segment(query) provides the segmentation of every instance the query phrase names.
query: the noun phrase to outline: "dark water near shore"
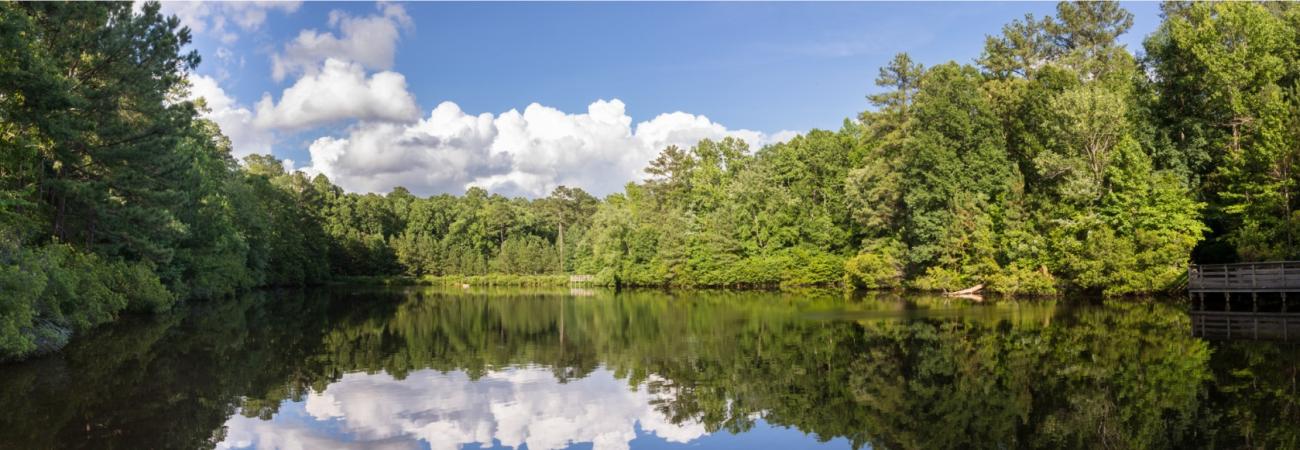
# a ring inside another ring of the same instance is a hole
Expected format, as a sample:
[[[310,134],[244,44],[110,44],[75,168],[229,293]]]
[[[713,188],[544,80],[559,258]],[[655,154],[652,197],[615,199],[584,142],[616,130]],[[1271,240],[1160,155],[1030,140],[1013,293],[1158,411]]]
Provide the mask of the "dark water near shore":
[[[62,353],[30,362],[0,366],[0,448],[31,449],[54,448],[400,448],[657,449],[680,448],[1295,448],[1300,446],[1300,347],[1286,343],[1193,338],[1188,311],[1177,303],[1122,301],[1005,301],[982,303],[905,294],[850,296],[831,291],[774,293],[569,290],[332,289],[256,292],[236,300],[195,305],[159,318],[130,318],[77,339]]]

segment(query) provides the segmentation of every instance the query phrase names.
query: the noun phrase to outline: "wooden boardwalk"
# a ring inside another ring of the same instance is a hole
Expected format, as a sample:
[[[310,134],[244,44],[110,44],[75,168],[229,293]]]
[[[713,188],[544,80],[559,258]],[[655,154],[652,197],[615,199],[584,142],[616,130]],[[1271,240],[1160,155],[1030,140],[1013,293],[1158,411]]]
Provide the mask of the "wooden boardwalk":
[[[1300,311],[1300,305],[1290,305],[1292,301],[1300,300],[1300,262],[1292,261],[1199,265],[1190,266],[1188,270],[1188,290],[1192,313],[1230,313],[1243,314],[1292,313]],[[1220,318],[1206,323],[1212,328],[1217,324],[1226,326],[1231,331],[1236,324],[1233,319]],[[1262,319],[1267,332],[1278,317],[1266,316],[1254,316],[1253,320]],[[1290,330],[1288,322],[1283,324],[1283,337],[1289,337]]]
[[[1190,266],[1188,272],[1188,291],[1193,294],[1212,293],[1255,293],[1274,292],[1279,293],[1300,292],[1300,261],[1197,265]]]
[[[1190,316],[1193,336],[1210,339],[1300,340],[1300,314],[1291,311],[1300,311],[1300,305],[1290,305],[1287,299],[1300,300],[1300,262],[1293,261],[1229,264],[1195,265],[1188,268],[1188,289],[1191,305]]]

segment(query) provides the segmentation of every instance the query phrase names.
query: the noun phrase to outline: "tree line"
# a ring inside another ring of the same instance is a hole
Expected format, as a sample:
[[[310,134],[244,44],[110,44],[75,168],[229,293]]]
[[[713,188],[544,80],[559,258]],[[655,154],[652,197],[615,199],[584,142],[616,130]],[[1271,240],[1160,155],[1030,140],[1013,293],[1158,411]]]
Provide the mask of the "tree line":
[[[870,109],[835,131],[814,130],[785,143],[750,151],[740,141],[703,142],[689,149],[667,148],[646,168],[650,179],[603,200],[595,215],[576,268],[618,284],[718,285],[846,283],[867,288],[898,287],[951,290],[978,284],[1008,294],[1054,294],[1067,289],[1122,295],[1165,291],[1178,287],[1189,261],[1220,262],[1300,258],[1300,206],[1293,192],[1300,178],[1292,168],[1300,154],[1300,10],[1288,3],[1165,3],[1164,20],[1136,55],[1117,41],[1132,26],[1133,16],[1114,2],[1059,3],[1055,16],[1017,19],[986,40],[985,50],[974,64],[947,63],[926,67],[901,53],[879,71]]]
[[[753,150],[735,138],[667,148],[646,167],[647,178],[601,200],[577,188],[560,187],[544,199],[508,198],[475,188],[462,195],[415,196],[402,187],[384,195],[345,192],[326,178],[287,170],[274,157],[257,155],[236,162],[219,127],[202,117],[203,101],[189,101],[187,76],[200,62],[187,30],[151,2],[136,11],[128,4],[7,3],[0,6],[0,287],[0,355],[23,355],[59,347],[71,334],[110,320],[124,311],[162,311],[181,299],[222,297],[255,286],[311,284],[346,275],[592,274],[604,285],[757,286],[836,284],[867,288],[959,289],[979,283],[999,293],[1049,295],[1072,289],[1118,296],[1176,289],[1188,261],[1214,262],[1300,258],[1296,163],[1300,151],[1300,9],[1285,3],[1166,3],[1162,23],[1137,53],[1118,43],[1134,18],[1115,2],[1060,3],[1053,17],[1024,16],[987,38],[985,50],[973,64],[950,62],[926,67],[902,53],[879,71],[870,109],[835,131],[814,130],[784,143]]]

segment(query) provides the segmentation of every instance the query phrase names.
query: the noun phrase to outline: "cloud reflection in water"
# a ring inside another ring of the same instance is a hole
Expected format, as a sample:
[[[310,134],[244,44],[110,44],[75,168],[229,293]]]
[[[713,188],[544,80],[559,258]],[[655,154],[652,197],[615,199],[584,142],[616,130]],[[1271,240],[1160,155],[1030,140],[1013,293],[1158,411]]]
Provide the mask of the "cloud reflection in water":
[[[305,449],[320,448],[430,448],[434,450],[501,446],[515,448],[525,445],[531,450],[555,450],[581,443],[591,443],[593,450],[625,450],[638,435],[637,430],[669,442],[686,443],[708,434],[703,425],[692,421],[673,424],[654,406],[669,393],[651,391],[643,384],[634,388],[607,370],[597,370],[586,377],[561,383],[549,369],[529,367],[493,371],[474,381],[462,372],[416,371],[400,381],[385,373],[372,374],[358,373],[347,374],[321,392],[309,394],[295,415],[288,404],[270,422],[237,414],[227,421],[226,439],[217,448]]]

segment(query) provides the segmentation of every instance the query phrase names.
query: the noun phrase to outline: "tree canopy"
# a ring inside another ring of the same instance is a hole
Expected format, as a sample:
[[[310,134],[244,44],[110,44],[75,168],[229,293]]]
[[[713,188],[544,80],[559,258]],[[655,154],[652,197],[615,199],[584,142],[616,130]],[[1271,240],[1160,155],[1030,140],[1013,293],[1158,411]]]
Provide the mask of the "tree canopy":
[[[753,149],[734,138],[666,149],[646,166],[646,178],[600,200],[576,187],[558,186],[546,199],[509,198],[472,187],[462,195],[417,196],[400,187],[386,194],[345,192],[325,177],[287,170],[275,157],[257,154],[237,162],[219,127],[203,118],[204,101],[188,101],[188,77],[201,60],[188,46],[191,33],[153,3],[0,3],[0,288],[9,300],[0,305],[0,355],[16,357],[59,347],[69,336],[132,310],[161,312],[179,299],[223,297],[255,286],[311,284],[346,275],[591,274],[604,285],[771,286],[838,284],[857,287],[950,290],[981,284],[999,293],[1049,295],[1068,290],[1124,295],[1174,290],[1188,263],[1300,258],[1300,203],[1294,166],[1300,155],[1300,11],[1290,4],[1170,2],[1164,6],[1164,20],[1137,55],[1117,40],[1132,27],[1132,15],[1113,2],[1065,2],[1052,17],[1025,16],[990,36],[976,63],[920,62],[902,53],[879,71],[868,109],[836,130],[812,130],[783,143]]]

